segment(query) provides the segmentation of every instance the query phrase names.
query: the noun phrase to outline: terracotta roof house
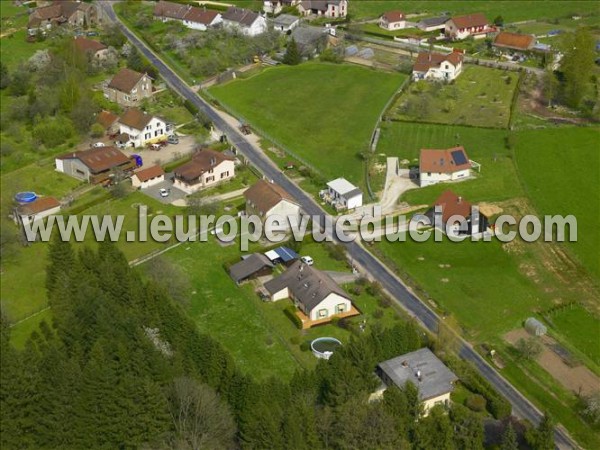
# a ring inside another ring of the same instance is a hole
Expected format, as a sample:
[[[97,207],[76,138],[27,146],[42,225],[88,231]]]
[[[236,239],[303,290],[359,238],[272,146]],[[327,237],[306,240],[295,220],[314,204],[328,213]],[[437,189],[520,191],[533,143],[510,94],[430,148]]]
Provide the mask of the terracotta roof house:
[[[81,37],[76,37],[73,42],[76,49],[79,51],[96,59],[103,59],[107,57],[108,53],[108,49],[105,45],[98,41]]]
[[[61,208],[61,204],[55,197],[40,197],[30,203],[20,205],[15,208],[14,211],[13,217],[16,223],[20,225],[26,225],[35,221],[42,219],[51,215],[59,213]]]
[[[266,19],[261,15],[251,10],[235,7],[230,7],[222,16],[223,27],[228,30],[232,31],[236,31],[248,36],[256,36],[267,31],[267,24]]]
[[[264,287],[269,294],[271,302],[290,298],[299,310],[298,315],[306,328],[316,324],[327,323],[335,316],[342,317],[359,314],[358,310],[354,307],[348,294],[326,273],[307,265],[301,261],[296,261],[280,276],[265,283]]]
[[[258,216],[263,220],[272,217],[272,221],[279,217],[281,223],[278,223],[278,227],[285,229],[289,228],[289,221],[295,219],[299,224],[300,220],[300,206],[287,191],[275,183],[264,180],[259,180],[243,193],[246,201],[246,214],[249,216],[254,215]]]
[[[450,395],[458,378],[448,367],[427,348],[423,348],[379,363],[376,369],[376,373],[383,383],[375,395],[379,398],[388,387],[393,386],[403,388],[407,382],[413,383],[418,390],[419,398],[423,404],[424,416],[435,404],[448,405],[450,401]]]
[[[120,118],[118,122],[119,126],[119,133],[129,135],[128,141],[119,141],[126,146],[140,147],[166,139],[171,132],[171,127],[162,119],[135,108],[129,108]]]
[[[92,183],[99,183],[110,182],[114,170],[119,170],[128,174],[136,168],[136,162],[114,147],[99,147],[76,152],[68,153],[58,156],[55,160],[56,170],[78,179]]]
[[[232,279],[238,284],[253,278],[267,275],[271,273],[274,265],[264,254],[254,253],[245,258],[241,261],[233,265],[229,269],[229,273]]]
[[[442,150],[426,149],[422,149],[420,153],[419,174],[420,187],[427,186],[441,182],[454,181],[470,178],[472,165],[463,147],[456,147]]]
[[[189,194],[196,192],[206,187],[210,187],[234,177],[235,175],[235,166],[234,159],[219,152],[209,149],[205,149],[196,153],[189,162],[174,170],[174,187],[175,187]]]
[[[100,124],[104,128],[108,134],[113,134],[118,132],[118,124],[119,116],[107,110],[102,110],[104,111],[99,112],[96,118],[96,122]]]
[[[163,21],[164,22],[171,20],[177,20],[182,21],[184,16],[188,10],[192,6],[185,4],[166,1],[161,1],[155,3],[153,13],[154,17]]]
[[[148,98],[152,95],[152,80],[147,74],[143,74],[127,68],[123,68],[113,77],[104,90],[104,96],[109,100],[117,103],[122,106],[127,107],[138,105],[143,99]]]
[[[471,36],[475,38],[483,38],[488,34],[496,31],[495,27],[491,26],[485,15],[481,13],[477,13],[468,15],[452,17],[445,24],[445,35],[449,38],[456,40],[461,40]]]
[[[406,28],[406,18],[404,13],[400,11],[388,11],[383,14],[380,18],[378,23],[380,28],[391,31],[393,30],[402,29]]]
[[[311,15],[321,16],[329,18],[341,18],[346,17],[348,10],[348,0],[304,0],[298,3],[298,9],[301,14],[306,16]]]
[[[492,44],[494,47],[510,49],[510,50],[523,51],[531,50],[536,43],[536,39],[534,35],[521,34],[515,33],[505,32],[503,31],[498,34],[494,40]]]
[[[412,76],[415,81],[427,79],[446,81],[451,81],[457,78],[462,71],[463,61],[464,58],[461,52],[455,51],[449,54],[445,54],[434,52],[423,52],[419,53],[413,67]]]
[[[450,18],[447,16],[440,16],[438,17],[427,18],[420,20],[417,24],[417,28],[423,31],[429,32],[436,30],[445,30],[445,24]]]
[[[425,215],[430,219],[432,224],[436,226],[436,222],[440,222],[446,230],[448,220],[453,216],[463,217],[466,222],[466,226],[462,227],[457,223],[453,223],[449,229],[460,235],[469,235],[482,233],[486,231],[489,225],[489,219],[479,211],[477,207],[448,189],[440,195],[434,204],[434,206],[427,211]]]
[[[28,22],[28,35],[34,35],[39,31],[45,31],[59,25],[67,24],[73,27],[82,27],[86,25],[95,25],[98,21],[98,12],[96,6],[88,3],[73,1],[55,1],[50,5],[37,8],[29,15]]]
[[[132,174],[131,178],[132,186],[136,188],[144,189],[150,187],[159,183],[163,182],[165,178],[165,172],[160,166],[156,165],[146,168],[137,170]]]
[[[164,22],[174,20],[179,21],[189,28],[203,31],[222,22],[222,17],[220,13],[216,11],[184,4],[160,0],[155,5],[153,14],[155,18]]]

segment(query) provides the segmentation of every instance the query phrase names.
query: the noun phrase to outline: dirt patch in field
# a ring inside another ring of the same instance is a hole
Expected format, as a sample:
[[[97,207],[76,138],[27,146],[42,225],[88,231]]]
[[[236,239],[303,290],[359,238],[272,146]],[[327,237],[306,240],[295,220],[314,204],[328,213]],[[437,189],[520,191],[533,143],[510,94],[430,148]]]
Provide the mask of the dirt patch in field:
[[[495,215],[503,213],[503,209],[499,206],[495,204],[482,202],[483,203],[479,203],[479,209],[482,214],[488,217],[494,216]]]
[[[538,364],[556,379],[564,387],[576,393],[587,395],[600,390],[600,379],[585,366],[571,367],[551,348],[555,346],[560,347],[558,343],[549,336],[543,336],[541,340],[543,344],[543,350],[537,360]],[[516,329],[506,334],[503,338],[513,346],[520,338],[527,339],[533,336],[524,329]]]

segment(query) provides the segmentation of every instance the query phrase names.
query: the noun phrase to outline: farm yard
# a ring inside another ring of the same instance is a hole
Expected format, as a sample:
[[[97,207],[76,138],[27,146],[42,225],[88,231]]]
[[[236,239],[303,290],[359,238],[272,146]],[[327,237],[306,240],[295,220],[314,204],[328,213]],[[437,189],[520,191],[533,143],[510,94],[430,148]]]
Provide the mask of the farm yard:
[[[368,149],[371,136],[378,117],[389,98],[405,79],[405,75],[382,73],[356,66],[319,63],[308,63],[297,67],[280,67],[267,69],[260,74],[245,80],[240,80],[210,89],[210,93],[229,109],[258,129],[268,130],[271,137],[315,167],[327,178],[336,178],[342,176],[356,183],[363,183],[363,167],[360,153]]]
[[[467,65],[455,81],[449,84],[422,82],[412,83],[397,100],[386,115],[391,119],[409,121],[450,124],[468,124],[472,126],[499,128],[506,128],[509,122],[511,104],[517,84],[518,74],[511,72],[471,65]]]

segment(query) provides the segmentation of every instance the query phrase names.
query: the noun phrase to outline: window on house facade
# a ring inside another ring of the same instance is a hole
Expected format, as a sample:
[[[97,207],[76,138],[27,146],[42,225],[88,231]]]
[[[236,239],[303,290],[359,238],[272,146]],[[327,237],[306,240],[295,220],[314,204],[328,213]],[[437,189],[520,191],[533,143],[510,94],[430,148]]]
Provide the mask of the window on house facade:
[[[325,317],[327,317],[328,313],[327,309],[323,308],[325,309],[320,309],[318,312],[318,316],[322,318]]]
[[[346,305],[343,303],[341,303],[336,306],[336,312],[339,313],[343,313],[346,309]]]
[[[151,133],[146,133],[145,135],[145,139],[150,139],[151,137]]]
[[[227,170],[226,172],[222,172],[221,175],[221,179],[222,179],[229,176],[229,172]]]

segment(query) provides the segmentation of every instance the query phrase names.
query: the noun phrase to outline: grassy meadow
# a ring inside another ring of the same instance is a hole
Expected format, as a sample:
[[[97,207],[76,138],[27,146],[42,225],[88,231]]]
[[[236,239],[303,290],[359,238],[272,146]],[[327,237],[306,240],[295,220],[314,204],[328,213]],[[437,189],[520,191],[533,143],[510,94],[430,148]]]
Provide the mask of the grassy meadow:
[[[593,360],[596,364],[600,366],[600,346],[598,342],[598,337],[600,334],[600,319],[580,305],[575,305],[553,313],[549,319],[553,327],[572,344],[580,351]]]

